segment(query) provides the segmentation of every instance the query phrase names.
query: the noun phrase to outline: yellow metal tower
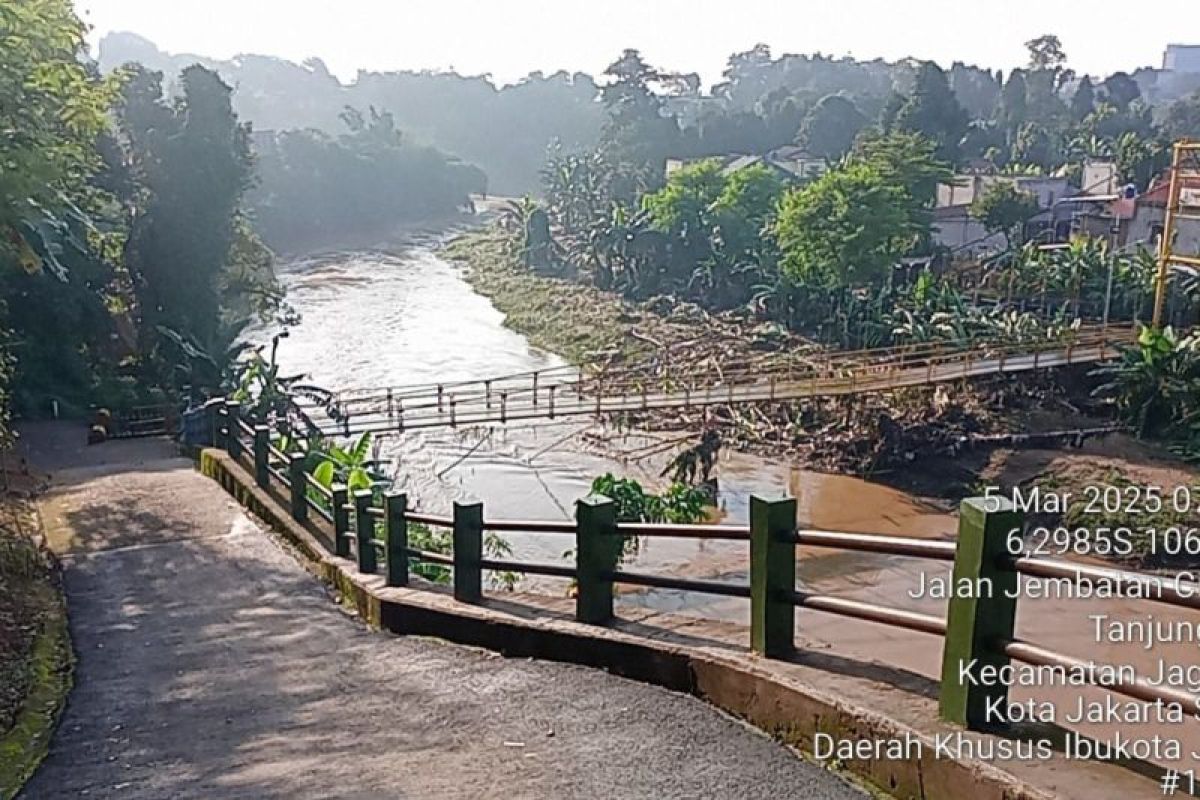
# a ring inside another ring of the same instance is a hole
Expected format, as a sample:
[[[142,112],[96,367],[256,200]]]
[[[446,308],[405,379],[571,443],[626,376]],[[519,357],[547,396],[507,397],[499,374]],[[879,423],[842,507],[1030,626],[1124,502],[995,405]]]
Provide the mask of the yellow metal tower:
[[[1181,219],[1191,219],[1200,220],[1200,142],[1194,142],[1184,139],[1174,145],[1163,232],[1160,244],[1153,319],[1154,328],[1161,327],[1170,265],[1176,263],[1200,268],[1200,254],[1185,254],[1174,251],[1177,221]]]

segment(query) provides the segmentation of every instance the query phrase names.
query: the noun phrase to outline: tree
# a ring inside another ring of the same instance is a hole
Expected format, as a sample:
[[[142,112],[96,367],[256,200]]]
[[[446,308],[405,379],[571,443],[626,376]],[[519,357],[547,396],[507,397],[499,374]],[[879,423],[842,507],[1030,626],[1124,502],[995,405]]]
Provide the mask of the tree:
[[[1027,86],[1023,71],[1015,69],[1010,75],[1002,90],[1001,101],[998,111],[998,120],[1005,131],[1010,143],[1015,137],[1016,133],[1026,121],[1028,109]]]
[[[961,140],[966,132],[969,120],[966,111],[958,101],[950,87],[946,74],[933,62],[924,62],[918,71],[913,91],[896,112],[893,127],[898,130],[919,133],[935,143],[939,159],[954,163],[959,157]]]
[[[1003,233],[1009,248],[1022,244],[1022,233],[1025,223],[1040,211],[1037,197],[1031,193],[1020,190],[1010,181],[999,181],[986,189],[971,205],[971,214],[982,223],[990,233]]]
[[[949,72],[950,86],[959,102],[968,113],[971,120],[987,120],[992,118],[1000,96],[1002,81],[988,71],[966,66],[961,62],[954,62]]]
[[[1178,100],[1169,106],[1163,120],[1163,131],[1169,140],[1178,140],[1186,138],[1195,139],[1200,139],[1200,90],[1187,97]]]
[[[181,76],[182,96],[170,107],[160,99],[162,93],[152,90],[162,76],[143,72],[127,87],[119,116],[141,191],[132,201],[137,205],[125,254],[135,285],[145,332],[167,327],[201,344],[218,339],[221,322],[222,298],[221,286],[237,239],[235,223],[243,194],[250,184],[252,173],[248,128],[238,122],[230,101],[231,90],[215,73],[197,65],[186,69]]]
[[[823,97],[808,113],[801,124],[796,141],[813,155],[832,160],[839,158],[848,152],[858,134],[867,125],[867,119],[859,110],[853,101],[839,94]]]
[[[1034,70],[1055,70],[1065,65],[1067,58],[1062,46],[1061,41],[1056,35],[1046,34],[1029,41],[1025,45],[1029,53],[1029,67]]]
[[[1095,107],[1095,91],[1089,76],[1084,76],[1078,86],[1071,102],[1071,115],[1074,120],[1081,121],[1090,115]]]
[[[864,137],[857,146],[851,158],[852,162],[866,164],[898,191],[900,202],[898,209],[903,215],[909,235],[909,250],[916,252],[928,252],[931,246],[930,239],[931,210],[936,199],[938,185],[953,180],[953,171],[948,164],[937,157],[935,143],[919,134],[898,132],[890,134]]]
[[[781,268],[788,277],[800,284],[832,288],[878,283],[904,252],[908,241],[909,227],[903,190],[867,164],[856,164],[829,171],[812,184],[788,193],[783,199],[776,229],[782,258]]]
[[[1120,111],[1127,111],[1132,103],[1141,97],[1141,92],[1137,82],[1126,73],[1122,72],[1117,72],[1108,77],[1103,81],[1102,86],[1107,101]]]
[[[45,214],[54,215],[81,199],[87,178],[101,166],[94,145],[97,137],[106,126],[106,111],[116,83],[98,81],[84,68],[79,56],[85,52],[84,27],[67,0],[34,0],[17,4],[0,4],[0,32],[4,46],[0,50],[0,215],[0,257],[40,270],[44,257],[52,266],[53,254],[43,236]]]
[[[613,153],[616,159],[628,162],[638,170],[640,186],[631,187],[634,192],[661,185],[661,172],[665,158],[676,144],[679,130],[675,119],[664,115],[664,99],[655,92],[655,87],[661,84],[667,76],[647,63],[636,49],[628,49],[604,71],[610,81],[600,92],[608,117],[601,139],[601,146]]]
[[[678,256],[688,265],[707,256],[710,250],[710,237],[715,224],[713,207],[725,188],[726,179],[717,160],[705,160],[697,163],[687,165],[672,174],[663,188],[642,198],[642,207],[648,213],[651,227],[670,236]]]
[[[113,241],[120,236],[102,217],[109,200],[89,180],[103,167],[96,145],[108,128],[106,112],[119,80],[102,80],[83,64],[85,28],[67,0],[30,0],[0,4],[0,323],[0,444],[7,442],[10,399],[24,413],[44,412],[53,397],[67,413],[103,396],[92,392],[101,381],[100,368],[117,344],[112,311],[125,301],[114,286]]]

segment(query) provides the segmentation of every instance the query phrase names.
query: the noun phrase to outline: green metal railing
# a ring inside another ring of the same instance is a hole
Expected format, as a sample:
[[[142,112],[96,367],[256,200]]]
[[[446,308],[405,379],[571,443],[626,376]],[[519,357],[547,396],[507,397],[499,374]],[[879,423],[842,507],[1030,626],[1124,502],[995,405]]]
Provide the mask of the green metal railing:
[[[1023,516],[1006,500],[975,498],[962,501],[956,542],[796,529],[796,500],[751,498],[749,526],[618,523],[613,501],[596,495],[578,501],[574,521],[488,520],[480,503],[455,503],[450,517],[413,511],[404,492],[388,492],[377,505],[373,491],[350,492],[343,484],[326,489],[304,472],[304,452],[283,453],[271,445],[267,428],[246,423],[236,402],[213,406],[213,441],[252,475],[257,485],[288,505],[292,518],[322,534],[335,557],[353,560],[360,574],[381,574],[386,587],[409,587],[411,563],[432,564],[451,569],[454,600],[476,604],[484,599],[483,572],[498,571],[571,579],[576,582],[576,619],[601,626],[614,620],[615,586],[630,585],[749,599],[751,610],[750,648],[766,658],[788,659],[795,653],[796,609],[808,609],[943,638],[940,707],[943,718],[976,730],[996,726],[984,718],[987,705],[1007,702],[1007,687],[999,683],[959,681],[962,664],[1002,668],[1014,660],[1047,667],[1104,666],[1018,639],[1015,633],[1017,600],[1010,597],[1020,574],[1085,583],[1105,580],[1128,589],[1158,580],[1154,575],[1010,553],[1010,534],[1024,528]],[[944,618],[796,589],[796,546],[923,559],[951,565],[954,585],[991,583],[994,589],[988,596],[951,598]],[[640,573],[619,568],[619,556],[627,537],[711,539],[749,543],[749,583],[740,583]],[[484,557],[483,544],[486,531],[574,536],[575,565],[534,563]],[[1177,704],[1190,714],[1197,700],[1189,694],[1137,680],[1110,679],[1118,670],[1093,669],[1092,684],[1135,699]],[[452,547],[449,555],[410,548],[408,524],[418,524],[451,531]],[[1183,590],[1166,588],[1155,596],[1138,589],[1129,596],[1182,608],[1200,609],[1200,583]]]

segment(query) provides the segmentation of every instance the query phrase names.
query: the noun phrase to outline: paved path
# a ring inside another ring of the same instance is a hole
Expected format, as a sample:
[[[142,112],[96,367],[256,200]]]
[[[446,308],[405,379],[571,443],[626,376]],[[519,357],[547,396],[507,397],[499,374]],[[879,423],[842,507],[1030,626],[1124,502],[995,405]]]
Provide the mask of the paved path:
[[[766,738],[693,699],[579,667],[501,657],[441,642],[372,632],[339,609],[313,579],[214,484],[193,471],[189,462],[165,457],[160,445],[123,443],[108,450],[117,463],[104,463],[107,444],[78,454],[61,428],[30,430],[26,435],[51,469],[86,458],[91,466],[59,470],[42,509],[54,546],[64,553],[72,635],[79,655],[76,685],[48,758],[22,795],[28,798],[206,798],[613,798],[862,798],[861,793]]]

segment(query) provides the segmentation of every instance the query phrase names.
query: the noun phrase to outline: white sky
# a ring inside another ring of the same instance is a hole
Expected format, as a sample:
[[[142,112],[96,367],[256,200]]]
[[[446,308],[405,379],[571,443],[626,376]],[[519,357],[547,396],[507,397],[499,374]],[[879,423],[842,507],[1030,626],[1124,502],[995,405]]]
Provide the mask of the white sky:
[[[598,73],[626,47],[640,48],[651,63],[668,69],[700,72],[706,84],[718,80],[728,55],[763,41],[775,51],[895,59],[911,55],[949,65],[954,59],[1005,70],[1025,62],[1024,42],[1046,32],[1060,36],[1073,68],[1093,75],[1160,65],[1167,41],[1200,43],[1200,0],[1156,0],[1148,5],[1119,0],[679,0],[339,0],[76,0],[76,7],[93,27],[92,42],[111,30],[127,30],[148,37],[164,50],[227,58],[238,53],[258,53],[298,60],[317,55],[342,79],[351,79],[359,68],[377,70],[454,68],[465,74],[490,73],[501,82],[510,82],[533,70],[554,71],[561,68]]]

